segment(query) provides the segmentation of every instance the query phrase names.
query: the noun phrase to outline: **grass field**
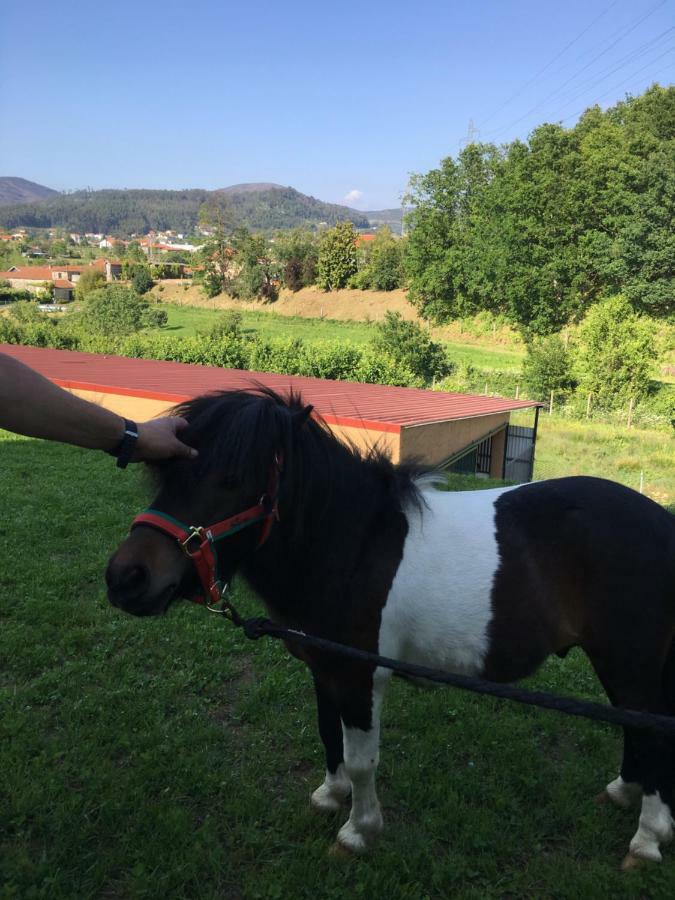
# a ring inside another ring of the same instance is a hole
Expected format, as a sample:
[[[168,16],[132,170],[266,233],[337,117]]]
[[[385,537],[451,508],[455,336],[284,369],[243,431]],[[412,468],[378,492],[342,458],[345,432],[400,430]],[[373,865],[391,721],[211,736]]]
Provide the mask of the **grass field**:
[[[241,314],[244,332],[259,334],[266,337],[299,338],[308,343],[327,341],[339,341],[352,346],[364,347],[374,335],[375,323],[281,315],[271,312],[242,310]],[[525,352],[517,346],[507,347],[497,344],[454,341],[445,340],[440,336],[451,360],[458,364],[470,363],[476,367],[510,371],[519,371]],[[164,304],[168,317],[168,324],[162,329],[162,333],[189,336],[201,331],[206,331],[223,315],[222,311],[205,308]]]
[[[126,532],[131,518],[150,498],[141,470],[116,470],[107,456],[0,434],[2,562],[0,566],[0,702],[2,706],[0,760],[0,898],[18,898],[174,898],[276,900],[304,898],[402,900],[433,898],[670,898],[675,895],[675,852],[666,849],[664,864],[621,875],[617,866],[636,827],[637,816],[593,803],[595,795],[619,769],[620,738],[610,727],[444,689],[423,692],[405,683],[393,683],[385,705],[379,787],[387,827],[372,856],[344,862],[326,854],[346,813],[324,819],[309,811],[308,795],[321,781],[323,766],[308,675],[277,643],[264,640],[254,643],[199,608],[180,604],[162,619],[136,620],[107,606],[101,579],[107,557]],[[551,660],[531,683],[556,691],[596,699],[602,694],[584,658],[574,650],[566,660]],[[542,430],[541,456],[556,455],[552,424]],[[236,591],[245,613],[257,607],[241,585]]]

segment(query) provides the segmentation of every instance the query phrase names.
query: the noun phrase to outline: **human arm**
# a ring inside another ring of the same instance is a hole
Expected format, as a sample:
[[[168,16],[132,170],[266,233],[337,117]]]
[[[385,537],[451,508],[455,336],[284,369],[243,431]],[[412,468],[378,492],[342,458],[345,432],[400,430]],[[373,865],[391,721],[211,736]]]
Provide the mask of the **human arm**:
[[[0,353],[0,427],[24,435],[68,443],[87,448],[111,451],[119,445],[125,431],[125,422],[122,417],[102,407],[82,399],[59,387],[13,357]],[[176,434],[188,424],[180,417],[167,417],[138,424],[138,438],[133,461],[174,457],[189,457],[197,455],[196,451],[181,442]]]

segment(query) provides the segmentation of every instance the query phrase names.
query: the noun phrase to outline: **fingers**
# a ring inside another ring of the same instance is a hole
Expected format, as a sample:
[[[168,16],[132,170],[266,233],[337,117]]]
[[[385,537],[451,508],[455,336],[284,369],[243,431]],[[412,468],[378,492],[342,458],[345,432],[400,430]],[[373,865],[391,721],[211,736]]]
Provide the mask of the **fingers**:
[[[155,460],[174,458],[183,458],[192,459],[198,456],[197,450],[183,443],[178,436],[178,432],[186,428],[188,423],[184,418],[170,416],[139,424],[139,434],[136,453],[133,458],[134,461]]]

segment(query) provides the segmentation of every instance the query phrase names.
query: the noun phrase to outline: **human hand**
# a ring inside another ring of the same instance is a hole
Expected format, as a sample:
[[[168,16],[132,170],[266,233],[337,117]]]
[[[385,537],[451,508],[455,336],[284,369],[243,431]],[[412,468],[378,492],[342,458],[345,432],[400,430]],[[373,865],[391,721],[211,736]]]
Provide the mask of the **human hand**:
[[[138,424],[138,439],[132,461],[135,462],[166,459],[174,457],[191,459],[198,457],[198,452],[181,441],[177,435],[182,430],[188,426],[188,422],[183,418],[175,416],[163,417]]]

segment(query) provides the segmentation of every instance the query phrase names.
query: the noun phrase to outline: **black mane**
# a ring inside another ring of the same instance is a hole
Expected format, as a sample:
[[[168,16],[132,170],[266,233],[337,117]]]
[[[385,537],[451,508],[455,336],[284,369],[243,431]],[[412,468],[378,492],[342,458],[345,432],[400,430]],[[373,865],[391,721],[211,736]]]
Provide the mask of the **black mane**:
[[[312,407],[306,404],[300,394],[291,390],[284,396],[267,387],[257,386],[251,389],[226,391],[199,396],[175,407],[172,413],[186,418],[190,426],[181,434],[186,442],[199,450],[197,476],[206,476],[215,472],[255,491],[266,485],[271,464],[276,454],[283,458],[284,483],[293,493],[296,502],[300,501],[309,483],[319,477],[334,485],[343,481],[346,475],[358,472],[396,494],[402,507],[408,504],[421,505],[420,495],[413,479],[422,471],[414,466],[393,464],[387,454],[375,445],[365,452],[337,437]]]

